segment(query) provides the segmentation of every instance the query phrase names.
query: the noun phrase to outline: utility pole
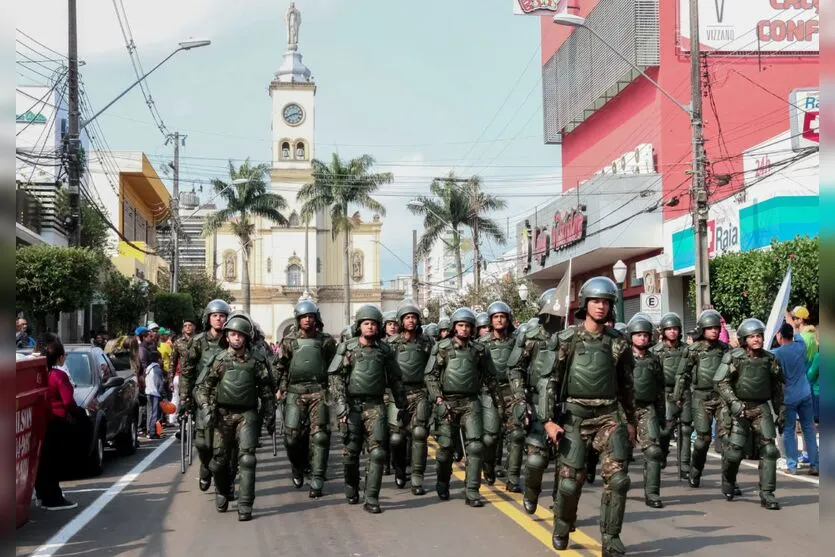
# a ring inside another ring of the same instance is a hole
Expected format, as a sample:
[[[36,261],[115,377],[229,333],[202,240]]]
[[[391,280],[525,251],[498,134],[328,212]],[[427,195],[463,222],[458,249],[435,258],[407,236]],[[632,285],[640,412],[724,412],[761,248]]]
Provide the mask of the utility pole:
[[[68,191],[70,215],[69,246],[76,246],[80,245],[80,234],[82,224],[80,218],[80,183],[81,171],[80,148],[79,97],[78,72],[77,33],[77,19],[76,0],[68,0],[68,135],[67,139],[68,173]]]
[[[170,210],[172,222],[173,254],[173,264],[171,286],[171,292],[176,293],[178,290],[179,268],[179,241],[180,231],[179,208],[179,149],[181,142],[184,144],[186,136],[181,136],[179,132],[174,132],[173,134],[169,134],[166,140],[166,144],[173,140],[174,146],[174,161],[172,165],[173,173],[173,193],[170,206]]]
[[[707,223],[709,211],[707,191],[705,185],[702,106],[701,68],[698,0],[689,0],[690,37],[691,89],[691,118],[693,153],[691,209],[693,216],[695,244],[696,315],[701,312],[705,305],[710,303],[709,264],[707,230]]]
[[[417,230],[413,228],[412,235],[412,298],[415,305],[419,305],[418,294],[418,266],[417,243]]]

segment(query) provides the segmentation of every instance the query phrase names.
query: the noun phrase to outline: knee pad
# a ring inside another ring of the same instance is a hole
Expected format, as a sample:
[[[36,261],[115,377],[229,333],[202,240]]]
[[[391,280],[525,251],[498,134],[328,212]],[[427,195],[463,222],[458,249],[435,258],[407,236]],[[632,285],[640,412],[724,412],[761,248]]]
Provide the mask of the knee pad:
[[[741,463],[743,456],[742,448],[736,445],[732,444],[728,444],[724,449],[722,457],[727,461],[731,463],[737,464]]]
[[[520,428],[514,428],[509,435],[509,440],[511,444],[520,444],[524,443],[526,437],[526,433],[524,429]]]
[[[527,460],[527,466],[533,470],[543,471],[547,468],[548,460],[546,456],[538,452],[533,452],[528,455]]]
[[[300,430],[291,430],[289,429],[285,431],[284,440],[285,446],[289,448],[294,448],[300,445]]]
[[[645,459],[659,462],[664,460],[664,453],[659,445],[650,445],[647,449],[643,451]]]
[[[609,479],[608,485],[613,492],[618,494],[625,495],[628,491],[632,482],[626,472],[618,471],[612,475]]]
[[[492,447],[496,445],[497,438],[493,434],[485,433],[482,438],[482,442],[484,447]]]
[[[445,464],[451,461],[451,453],[450,449],[441,447],[436,451],[435,458],[437,462],[441,464]]]
[[[710,444],[709,439],[705,439],[702,435],[698,435],[693,443],[693,450],[697,452],[707,452],[709,448]]]
[[[471,457],[479,457],[483,456],[484,450],[484,445],[481,441],[477,440],[470,440],[466,445],[466,454]]]
[[[558,492],[565,497],[571,497],[579,495],[581,493],[582,485],[576,479],[567,477],[560,477],[558,485]]]
[[[693,429],[692,425],[688,423],[682,423],[681,429],[682,435],[688,437],[688,438],[692,435]]]
[[[428,437],[428,431],[425,427],[418,425],[413,428],[412,433],[413,440],[418,441],[426,441]]]
[[[320,430],[314,434],[311,438],[312,443],[316,446],[324,448],[329,448],[330,444],[330,437],[329,433]]]
[[[385,463],[387,458],[387,454],[385,450],[381,447],[377,447],[371,450],[369,457],[371,461],[376,463],[383,464]]]
[[[780,452],[775,443],[770,442],[761,448],[761,455],[763,459],[772,460],[776,460],[780,458]]]
[[[213,474],[217,474],[219,470],[220,471],[225,469],[227,466],[227,462],[222,458],[214,457],[209,461],[208,468]]]
[[[403,434],[399,431],[390,434],[389,439],[389,443],[392,448],[396,448],[400,446],[404,443],[404,438]]]
[[[254,470],[256,466],[257,459],[254,453],[246,452],[240,455],[239,460],[239,467],[243,469],[249,469]]]

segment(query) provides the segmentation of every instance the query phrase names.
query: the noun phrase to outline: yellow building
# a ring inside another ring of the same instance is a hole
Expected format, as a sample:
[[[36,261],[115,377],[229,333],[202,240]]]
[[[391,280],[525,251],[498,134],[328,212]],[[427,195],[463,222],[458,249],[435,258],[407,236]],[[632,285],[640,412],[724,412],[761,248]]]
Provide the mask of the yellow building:
[[[107,167],[101,164],[102,154],[93,150],[90,163],[90,177],[111,221],[118,229],[120,233],[112,232],[108,247],[108,252],[115,267],[125,276],[143,279],[153,284],[159,284],[161,277],[170,275],[168,262],[157,254],[157,225],[168,217],[171,197],[164,184],[143,152],[115,151],[107,154]],[[118,168],[113,168],[113,160]],[[118,169],[118,175],[113,174]]]

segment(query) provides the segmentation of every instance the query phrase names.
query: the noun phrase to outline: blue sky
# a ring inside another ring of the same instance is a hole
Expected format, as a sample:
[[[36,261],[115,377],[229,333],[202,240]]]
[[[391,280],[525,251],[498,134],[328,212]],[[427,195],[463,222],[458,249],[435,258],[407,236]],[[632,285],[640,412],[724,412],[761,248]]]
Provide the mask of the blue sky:
[[[436,1],[417,3],[333,0],[301,0],[295,3],[301,11],[300,50],[317,83],[316,155],[326,160],[334,150],[345,158],[368,152],[377,160],[379,170],[393,171],[396,180],[378,196],[388,209],[382,242],[408,263],[412,228],[421,228],[419,219],[404,209],[409,198],[427,191],[431,178],[454,169],[460,175],[480,174],[486,190],[508,199],[509,209],[496,217],[505,224],[509,216],[511,236],[520,215],[560,191],[559,146],[543,145],[538,20],[533,17],[513,16],[511,0],[472,3]],[[183,190],[225,174],[227,158],[266,161],[270,155],[270,99],[266,89],[286,47],[284,14],[288,1],[242,0],[230,3],[219,0],[122,0],[141,61],[147,71],[171,51],[178,41],[189,37],[211,38],[210,47],[178,54],[149,79],[148,84],[158,110],[169,129],[189,134],[180,165]],[[135,79],[111,0],[79,1],[79,56],[87,63],[80,69],[93,108],[101,107]],[[111,149],[144,150],[158,169],[173,157],[137,88],[102,115],[99,122]],[[18,1],[18,28],[56,51],[66,52],[66,12],[54,13],[55,3],[48,0]],[[383,280],[409,271],[408,267],[385,249],[381,251]],[[44,80],[24,69],[17,77],[19,83]],[[488,243],[484,248],[487,259],[500,255],[501,248]],[[17,50],[33,54],[18,43]]]

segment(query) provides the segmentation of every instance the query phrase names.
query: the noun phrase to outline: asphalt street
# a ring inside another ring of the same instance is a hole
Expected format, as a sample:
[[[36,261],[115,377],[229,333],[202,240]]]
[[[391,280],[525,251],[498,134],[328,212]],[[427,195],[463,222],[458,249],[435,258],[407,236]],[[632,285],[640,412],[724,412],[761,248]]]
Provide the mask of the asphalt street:
[[[550,481],[546,484],[536,516],[528,516],[521,507],[521,496],[507,493],[502,482],[481,489],[488,505],[478,510],[466,507],[463,501],[463,469],[456,468],[451,501],[441,503],[433,492],[434,473],[426,477],[427,496],[417,497],[394,486],[394,476],[385,476],[381,495],[382,515],[371,515],[346,503],[342,492],[340,451],[334,441],[325,496],[317,500],[308,499],[306,486],[299,491],[291,485],[289,464],[282,450],[273,458],[269,440],[264,437],[264,448],[259,449],[254,520],[239,524],[234,504],[225,515],[215,512],[212,492],[202,493],[197,488],[196,463],[182,476],[179,471],[179,452],[176,440],[144,441],[136,455],[123,459],[109,453],[103,477],[62,482],[67,496],[80,504],[77,510],[50,513],[33,507],[31,521],[17,531],[17,555],[84,555],[129,557],[179,555],[232,557],[255,555],[379,556],[476,555],[481,557],[555,555],[551,545]],[[749,463],[739,471],[743,498],[726,503],[719,492],[718,458],[710,458],[699,490],[678,482],[672,461],[662,476],[663,510],[644,506],[640,456],[630,467],[632,483],[622,537],[631,555],[663,556],[684,555],[707,556],[812,555],[818,552],[819,485],[816,478],[779,476],[777,495],[783,507],[780,511],[767,511],[758,505],[756,463]],[[598,515],[601,488],[600,480],[584,488],[577,527],[565,556],[600,555]],[[429,471],[435,468],[430,455]]]

